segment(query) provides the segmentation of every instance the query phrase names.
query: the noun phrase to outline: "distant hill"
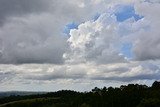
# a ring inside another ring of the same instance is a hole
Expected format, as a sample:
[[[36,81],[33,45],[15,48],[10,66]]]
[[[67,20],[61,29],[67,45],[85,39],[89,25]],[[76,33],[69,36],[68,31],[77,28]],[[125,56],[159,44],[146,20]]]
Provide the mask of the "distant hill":
[[[22,91],[8,91],[6,92],[0,92],[0,98],[5,97],[14,96],[18,96],[19,95],[20,96],[29,95],[40,94],[44,94],[48,92],[36,92]]]

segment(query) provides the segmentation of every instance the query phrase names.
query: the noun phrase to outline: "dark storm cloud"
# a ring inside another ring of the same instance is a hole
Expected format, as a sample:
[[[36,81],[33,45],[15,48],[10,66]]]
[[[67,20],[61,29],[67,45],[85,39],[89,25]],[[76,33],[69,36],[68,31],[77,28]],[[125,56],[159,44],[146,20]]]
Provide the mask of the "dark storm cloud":
[[[0,0],[0,25],[4,24],[6,19],[12,16],[19,16],[31,13],[38,13],[47,11],[51,5],[49,4],[52,4],[52,0]]]
[[[23,63],[51,63],[58,64],[63,63],[63,59],[62,57],[65,50],[66,45],[66,41],[64,36],[63,38],[59,33],[56,33],[57,30],[55,26],[55,21],[53,16],[51,15],[42,15],[44,14],[35,16],[37,15],[30,16],[26,18],[17,18],[10,21],[11,22],[4,25],[6,26],[1,27],[0,32],[0,37],[1,43],[0,50],[1,54],[0,59],[0,63],[20,64]]]
[[[65,21],[58,20],[56,16],[56,15],[50,13],[53,8],[54,11],[53,5],[58,2],[57,1],[47,0],[0,0],[0,63],[3,64],[11,64],[32,63],[51,63],[58,64],[63,63],[63,59],[62,57],[65,50],[66,44],[66,38],[62,37],[61,38],[60,28],[63,24],[61,22],[65,23],[63,22]]]

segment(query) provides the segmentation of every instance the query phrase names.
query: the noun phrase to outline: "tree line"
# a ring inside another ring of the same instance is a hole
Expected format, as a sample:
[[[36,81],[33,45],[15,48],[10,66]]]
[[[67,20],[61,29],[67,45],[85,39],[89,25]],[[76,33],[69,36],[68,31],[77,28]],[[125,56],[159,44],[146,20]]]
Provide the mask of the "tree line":
[[[156,81],[152,84],[151,88],[145,85],[134,84],[124,85],[123,85],[117,88],[110,87],[106,87],[100,88],[96,87],[90,91],[88,92],[79,92],[68,90],[63,90],[55,92],[52,92],[45,94],[30,95],[24,96],[12,96],[1,98],[0,97],[0,107],[18,107],[19,104],[19,107],[67,107],[160,107],[160,82]],[[20,101],[13,104],[8,102],[14,102],[16,101]],[[27,102],[24,101],[27,100]]]

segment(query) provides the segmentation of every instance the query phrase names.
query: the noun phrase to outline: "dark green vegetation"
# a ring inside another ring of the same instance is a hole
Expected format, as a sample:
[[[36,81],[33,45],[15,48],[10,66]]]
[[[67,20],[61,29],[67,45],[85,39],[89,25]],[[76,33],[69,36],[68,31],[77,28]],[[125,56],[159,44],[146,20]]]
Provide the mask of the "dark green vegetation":
[[[66,90],[58,91],[45,94],[34,95],[18,96],[12,96],[1,98],[0,99],[0,107],[160,107],[160,82],[155,81],[151,87],[145,86],[147,85],[130,84],[126,86],[123,86],[123,85],[118,88],[113,88],[111,87],[107,88],[105,87],[101,89],[96,87],[89,92],[84,92],[82,93],[74,91]]]

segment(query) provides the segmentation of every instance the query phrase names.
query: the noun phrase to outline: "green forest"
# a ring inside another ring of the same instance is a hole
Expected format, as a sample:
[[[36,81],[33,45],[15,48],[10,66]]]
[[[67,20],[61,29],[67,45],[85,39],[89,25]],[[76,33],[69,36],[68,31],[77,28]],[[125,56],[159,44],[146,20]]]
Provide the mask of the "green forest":
[[[150,87],[145,85],[133,84],[123,85],[117,88],[110,87],[106,88],[107,87],[100,88],[96,87],[90,91],[88,92],[78,92],[70,90],[63,90],[55,92],[51,92],[43,94],[29,95],[22,96],[18,95],[14,95],[7,97],[0,98],[0,107],[160,107],[160,82],[156,81]]]

